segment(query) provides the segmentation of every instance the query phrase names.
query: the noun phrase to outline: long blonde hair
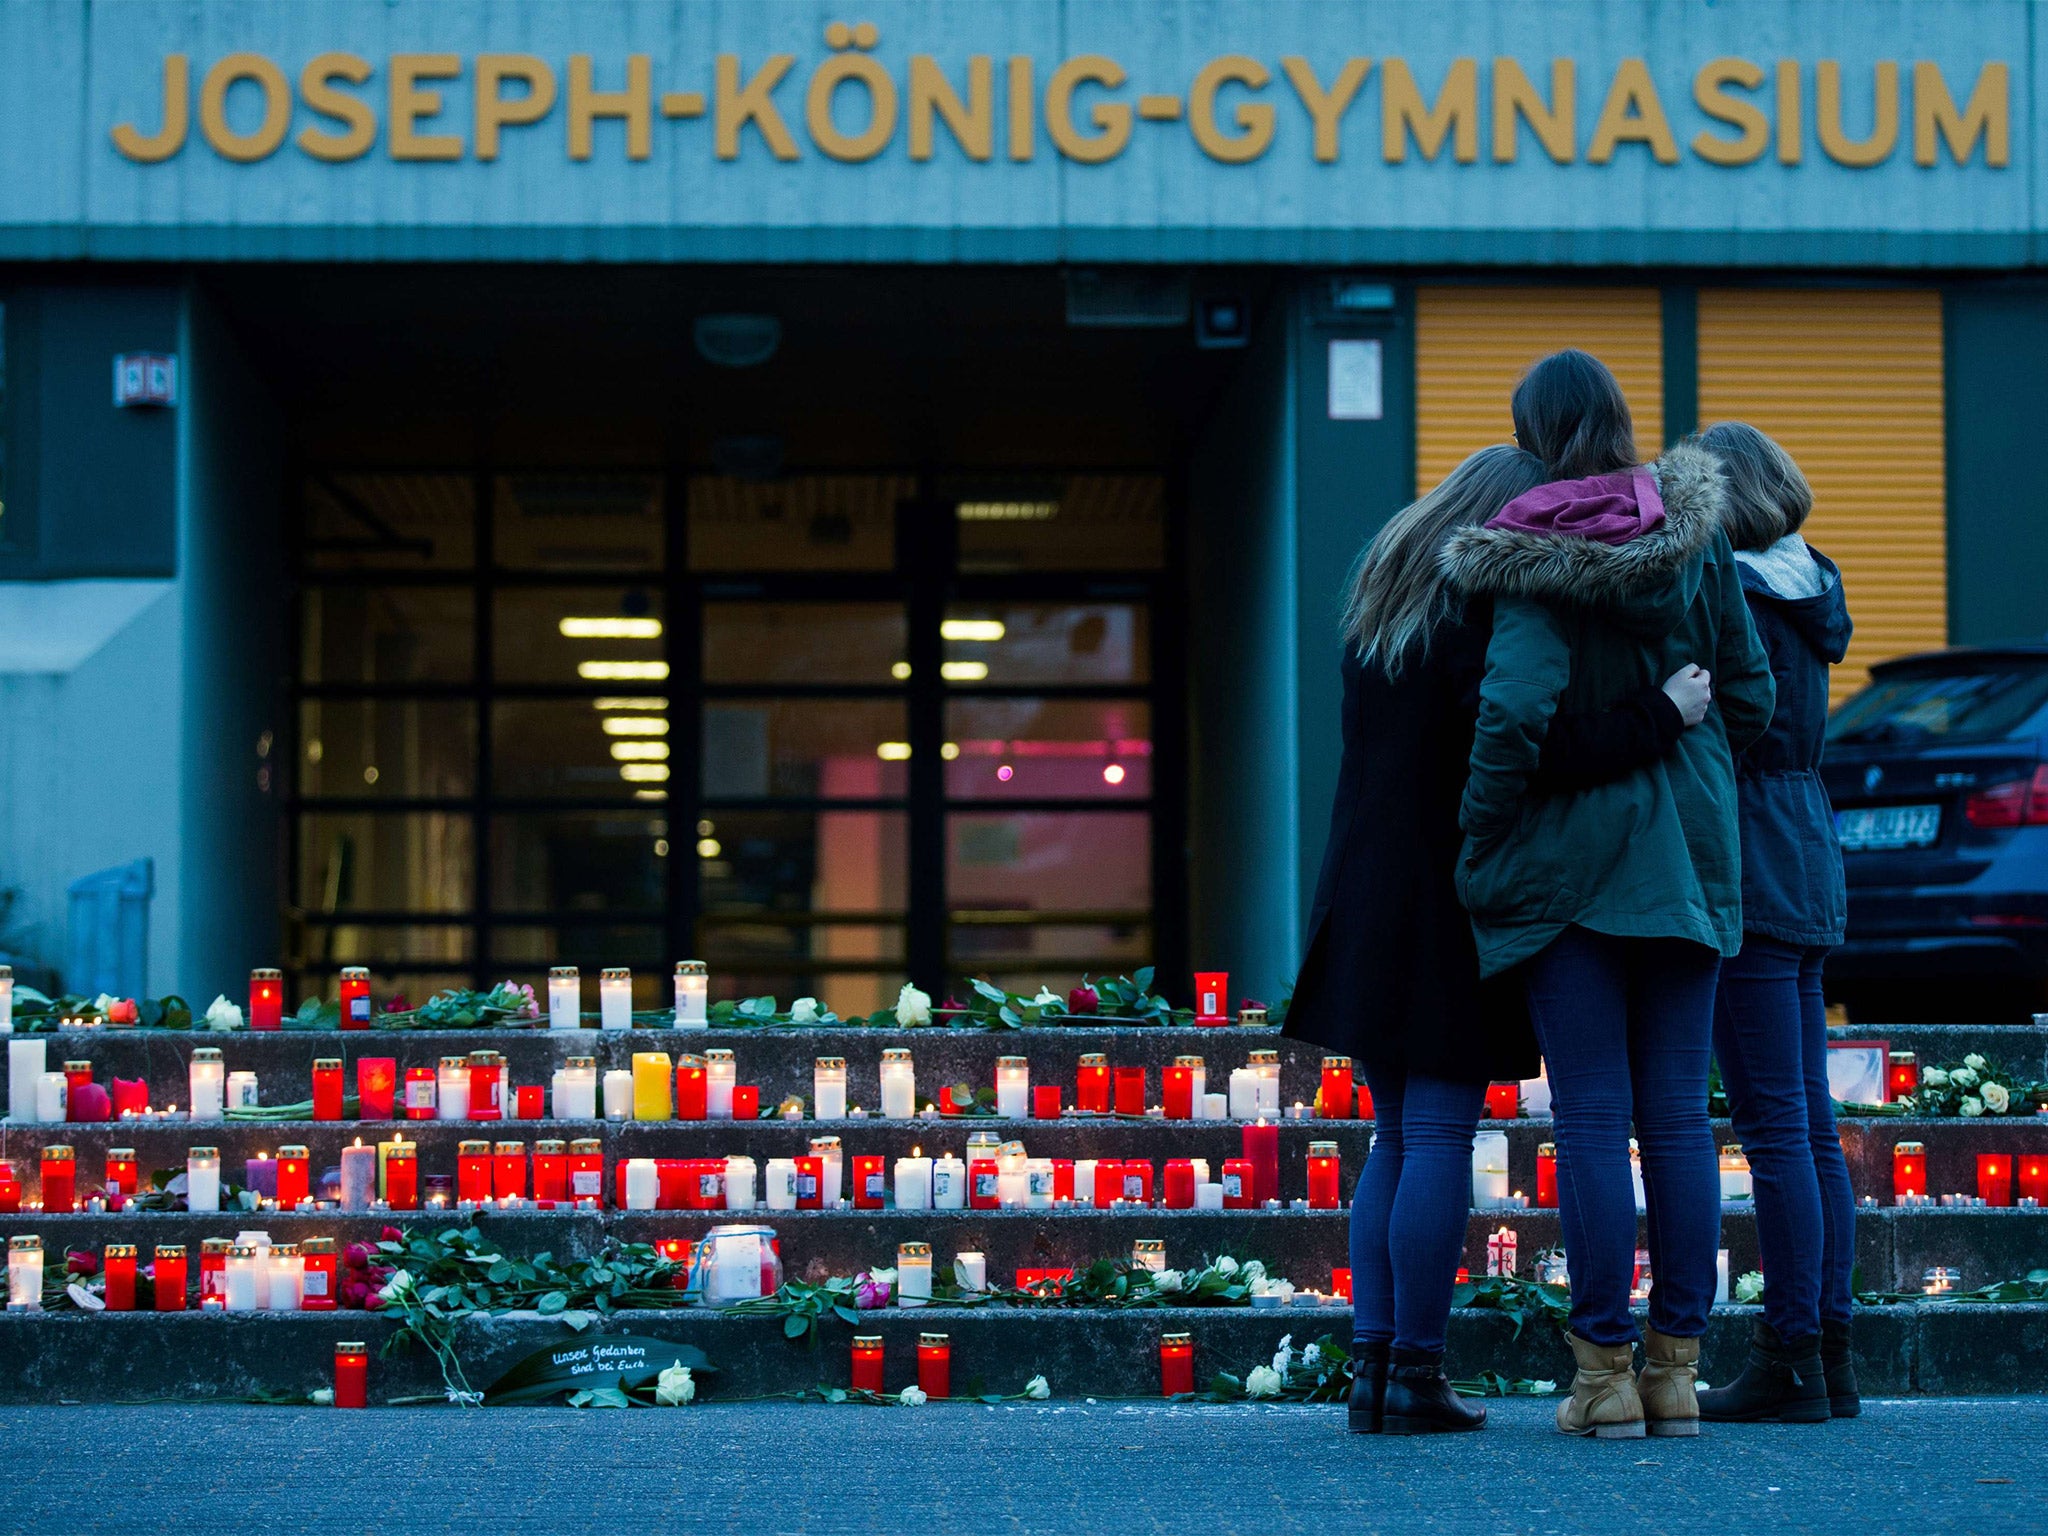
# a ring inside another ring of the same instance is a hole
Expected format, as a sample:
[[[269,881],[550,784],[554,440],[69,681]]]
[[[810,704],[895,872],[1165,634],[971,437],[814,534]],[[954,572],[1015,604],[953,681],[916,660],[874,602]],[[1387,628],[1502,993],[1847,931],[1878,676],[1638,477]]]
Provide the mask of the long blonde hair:
[[[1439,568],[1439,556],[1452,531],[1482,524],[1513,499],[1549,479],[1542,460],[1520,448],[1504,444],[1483,448],[1463,461],[1442,482],[1390,519],[1360,554],[1348,578],[1341,620],[1341,635],[1365,665],[1377,665],[1389,679],[1396,679],[1410,662],[1426,659],[1435,627],[1457,609],[1458,601]]]

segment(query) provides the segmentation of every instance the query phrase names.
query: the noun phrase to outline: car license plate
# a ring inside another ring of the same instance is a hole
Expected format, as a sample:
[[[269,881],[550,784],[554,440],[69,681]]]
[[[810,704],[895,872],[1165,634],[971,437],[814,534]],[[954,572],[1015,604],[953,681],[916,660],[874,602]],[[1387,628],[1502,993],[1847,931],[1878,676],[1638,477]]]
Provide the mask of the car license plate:
[[[1838,837],[1845,851],[1895,850],[1931,846],[1937,839],[1940,822],[1940,807],[1936,805],[1912,805],[1843,810],[1835,815]]]

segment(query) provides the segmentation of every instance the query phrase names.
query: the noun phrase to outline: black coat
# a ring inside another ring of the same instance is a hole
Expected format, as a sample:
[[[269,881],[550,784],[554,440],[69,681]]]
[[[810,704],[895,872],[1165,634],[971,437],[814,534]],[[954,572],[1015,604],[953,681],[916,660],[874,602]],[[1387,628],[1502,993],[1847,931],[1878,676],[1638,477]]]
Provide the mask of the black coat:
[[[1847,909],[1843,864],[1831,806],[1820,772],[1829,698],[1828,668],[1843,659],[1852,628],[1837,567],[1818,552],[1808,551],[1826,586],[1814,596],[1782,596],[1752,563],[1737,560],[1745,595],[1778,688],[1776,709],[1768,730],[1736,759],[1742,871],[1741,898],[1743,929],[1798,946],[1833,946],[1842,943]]]
[[[1457,1081],[1504,1081],[1535,1076],[1539,1059],[1517,972],[1481,983],[1471,925],[1452,884],[1462,838],[1458,823],[1491,627],[1491,607],[1476,602],[1461,622],[1439,627],[1425,663],[1408,667],[1397,682],[1361,665],[1348,647],[1343,660],[1343,757],[1304,957],[1283,1033],[1374,1064]],[[1657,687],[1602,712],[1554,717],[1543,754],[1537,787],[1553,791],[1606,781],[1659,759],[1684,728],[1677,709]]]

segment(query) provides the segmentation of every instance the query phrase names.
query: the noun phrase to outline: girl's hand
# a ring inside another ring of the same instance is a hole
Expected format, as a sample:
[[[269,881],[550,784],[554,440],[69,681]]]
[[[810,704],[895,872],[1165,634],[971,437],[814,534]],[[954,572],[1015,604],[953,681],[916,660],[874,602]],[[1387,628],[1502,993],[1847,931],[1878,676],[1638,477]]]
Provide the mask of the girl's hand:
[[[1696,726],[1702,721],[1712,698],[1710,673],[1695,664],[1681,669],[1665,680],[1661,688],[1677,707],[1686,727]]]

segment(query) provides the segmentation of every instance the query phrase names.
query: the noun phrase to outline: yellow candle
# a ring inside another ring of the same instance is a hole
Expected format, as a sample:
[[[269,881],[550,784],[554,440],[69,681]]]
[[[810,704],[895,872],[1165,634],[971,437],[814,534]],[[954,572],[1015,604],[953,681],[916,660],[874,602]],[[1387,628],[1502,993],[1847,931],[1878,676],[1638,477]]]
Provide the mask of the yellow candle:
[[[377,1198],[388,1198],[386,1191],[386,1166],[393,1148],[407,1143],[402,1134],[394,1136],[391,1141],[381,1142],[377,1144]]]
[[[671,1060],[666,1052],[647,1052],[633,1054],[634,1116],[636,1120],[669,1120],[672,1116]]]

